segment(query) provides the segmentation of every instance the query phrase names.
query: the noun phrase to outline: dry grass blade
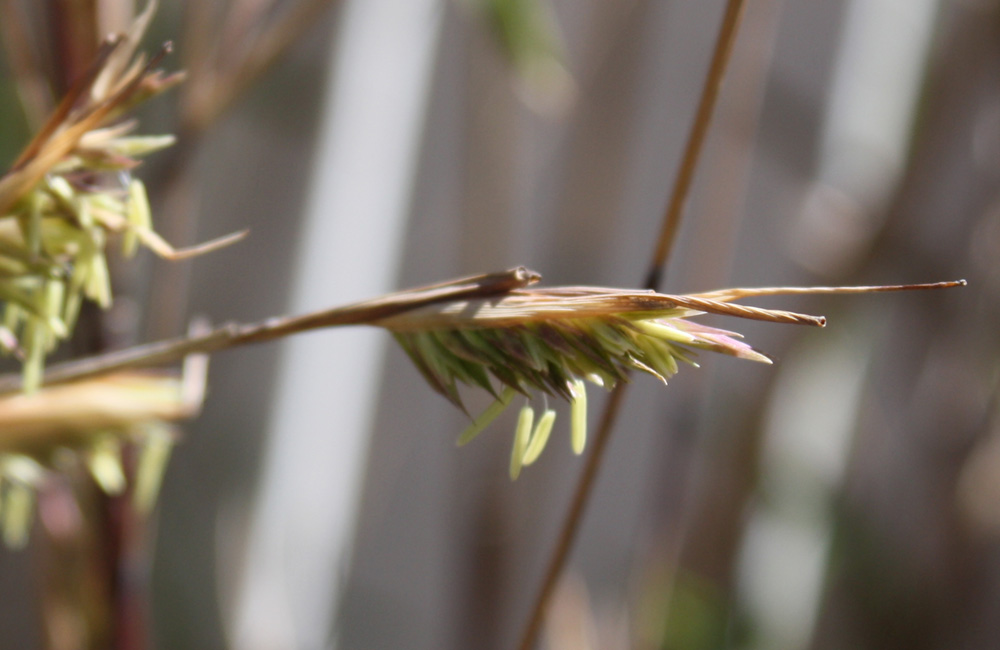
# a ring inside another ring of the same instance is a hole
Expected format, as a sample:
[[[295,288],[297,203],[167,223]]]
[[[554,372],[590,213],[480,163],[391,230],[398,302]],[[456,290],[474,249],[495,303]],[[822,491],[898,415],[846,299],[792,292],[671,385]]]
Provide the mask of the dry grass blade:
[[[247,344],[265,342],[320,328],[351,325],[376,325],[400,335],[462,331],[486,333],[487,343],[449,338],[433,344],[459,359],[451,367],[479,360],[503,373],[505,364],[526,370],[523,385],[508,373],[500,382],[519,386],[545,386],[566,397],[558,386],[578,372],[556,377],[532,374],[531,365],[540,365],[546,353],[556,361],[574,356],[577,370],[585,369],[617,382],[620,365],[651,372],[643,358],[629,356],[631,331],[638,329],[656,338],[667,336],[671,345],[689,346],[759,361],[768,359],[739,340],[740,335],[694,323],[689,318],[703,312],[774,322],[823,326],[824,317],[726,303],[740,297],[781,293],[808,294],[809,288],[737,289],[690,295],[668,295],[651,292],[585,287],[527,289],[541,277],[523,266],[503,272],[484,274],[393,293],[376,299],[292,317],[274,318],[252,324],[229,324],[197,336],[166,340],[54,366],[45,373],[44,384],[61,383],[123,370],[172,363],[194,352],[207,353]],[[819,288],[817,293],[864,293],[963,286],[963,281],[925,285]],[[11,375],[0,377],[0,394],[20,390],[21,378]],[[661,367],[670,371],[660,374],[653,365],[651,374],[669,376],[676,372],[671,365]],[[680,361],[688,361],[681,350]]]
[[[0,399],[0,453],[32,453],[61,446],[72,447],[85,443],[97,433],[123,429],[148,421],[168,421],[192,417],[197,411],[197,406],[185,399],[181,383],[177,378],[133,373],[121,373],[81,382],[48,388],[32,394],[11,395]]]
[[[546,288],[512,291],[499,300],[479,300],[475,302],[457,302],[444,306],[429,306],[381,321],[376,324],[399,331],[454,327],[502,327],[516,325],[528,320],[545,320],[574,319],[618,315],[651,316],[666,314],[680,310],[689,315],[694,312],[704,312],[770,322],[824,326],[826,318],[792,312],[731,304],[723,300],[708,298],[708,294],[680,295],[660,294],[649,291],[626,291],[602,288],[575,287],[550,289]]]
[[[965,279],[960,280],[930,283],[894,285],[852,286],[822,287],[783,287],[741,288],[727,289],[695,294],[696,297],[722,302],[752,297],[783,295],[845,294],[862,294],[886,292],[930,290],[959,287],[968,285]]]

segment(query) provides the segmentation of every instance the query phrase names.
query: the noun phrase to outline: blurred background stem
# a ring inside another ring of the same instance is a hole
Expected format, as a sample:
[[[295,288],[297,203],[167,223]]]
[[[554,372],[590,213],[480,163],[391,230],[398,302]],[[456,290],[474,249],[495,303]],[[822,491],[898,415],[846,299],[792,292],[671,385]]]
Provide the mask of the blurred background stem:
[[[646,288],[656,291],[679,228],[697,166],[713,116],[743,12],[744,0],[728,0],[688,139],[669,198],[656,248],[647,275]],[[521,650],[530,650],[534,646],[557,583],[563,573],[595,483],[608,440],[614,427],[627,384],[621,383],[613,391],[600,417],[592,448],[588,454],[554,548],[542,579],[540,588],[518,645]]]

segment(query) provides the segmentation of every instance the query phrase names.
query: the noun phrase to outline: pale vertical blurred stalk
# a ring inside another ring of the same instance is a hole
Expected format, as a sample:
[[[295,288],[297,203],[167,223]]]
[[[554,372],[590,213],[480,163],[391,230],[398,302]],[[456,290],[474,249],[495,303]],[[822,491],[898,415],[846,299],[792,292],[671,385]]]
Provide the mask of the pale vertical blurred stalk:
[[[288,342],[284,348],[260,487],[252,520],[242,588],[238,593],[229,630],[237,648],[323,648],[329,639],[335,610],[337,570],[345,558],[359,490],[365,445],[377,394],[377,370],[385,341],[379,332],[360,330],[320,334]],[[435,0],[356,0],[345,4],[327,98],[327,116],[321,130],[315,173],[288,311],[297,312],[386,292],[396,275],[430,84],[429,80],[440,27],[442,6]]]
[[[797,262],[816,272],[834,273],[852,266],[865,252],[881,227],[884,210],[903,172],[917,111],[939,0],[851,0],[847,6],[832,85],[821,135],[818,168],[815,181],[807,193],[800,218],[792,232],[791,250]]]
[[[701,647],[694,643],[684,646],[677,640],[694,627],[686,619],[691,602],[701,603],[700,620],[710,622],[704,625],[698,641],[707,645],[724,636],[729,612],[718,603],[700,599],[697,587],[709,584],[716,594],[730,594],[735,587],[735,567],[744,530],[740,522],[754,495],[757,475],[751,465],[758,453],[760,428],[751,426],[719,432],[712,423],[716,415],[706,415],[699,428],[712,433],[702,438],[688,457],[683,479],[687,487],[680,521],[659,522],[661,542],[656,552],[672,573],[664,587],[664,607],[655,611],[665,622],[662,628],[649,626],[665,638],[641,640],[645,649],[659,643],[681,647]],[[678,286],[725,286],[731,279],[745,217],[764,99],[785,1],[781,0],[757,0],[747,5],[719,109],[718,123],[707,152],[704,174],[696,187],[713,189],[703,193],[688,227],[693,234],[686,242],[688,253]],[[691,394],[708,393],[719,381],[713,378],[715,367],[707,367],[689,382]],[[741,413],[727,421],[746,422],[755,420],[757,407],[740,400],[726,406],[730,413]],[[665,465],[657,474],[671,473],[670,465]]]
[[[799,352],[788,355],[768,405],[761,461],[759,499],[748,521],[740,559],[738,597],[742,608],[750,615],[755,631],[754,643],[747,648],[790,650],[808,647],[820,606],[833,531],[833,497],[842,482],[853,439],[853,433],[864,393],[866,368],[874,346],[873,338],[863,335],[879,329],[868,321],[845,327],[842,336],[808,337]],[[815,373],[814,368],[824,368],[821,374]]]
[[[789,354],[770,403],[761,475],[768,478],[761,490],[764,497],[750,519],[742,553],[740,596],[759,633],[752,647],[775,649],[808,647],[821,605],[832,539],[832,500],[840,485],[852,443],[864,388],[869,353],[883,334],[874,322],[857,322],[841,340],[809,338],[795,354]],[[834,274],[853,267],[882,226],[881,218],[905,167],[939,0],[853,0],[848,3],[838,51],[833,84],[822,131],[816,180],[807,195],[803,212],[792,233],[792,256],[813,271]],[[825,368],[823,373],[804,380],[800,364]]]

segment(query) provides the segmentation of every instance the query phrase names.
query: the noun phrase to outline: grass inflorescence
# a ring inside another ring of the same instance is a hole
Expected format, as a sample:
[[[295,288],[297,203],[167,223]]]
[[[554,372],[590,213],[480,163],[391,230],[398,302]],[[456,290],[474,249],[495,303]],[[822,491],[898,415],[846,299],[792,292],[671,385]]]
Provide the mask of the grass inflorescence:
[[[687,320],[702,312],[661,294],[582,288],[542,290],[524,288],[497,299],[450,302],[427,306],[378,323],[389,328],[431,387],[464,411],[465,407],[459,392],[459,384],[482,388],[496,399],[459,438],[460,445],[469,442],[490,424],[519,393],[529,399],[539,393],[571,402],[571,444],[575,453],[582,453],[586,437],[586,381],[607,389],[628,381],[631,371],[639,370],[665,382],[684,365],[697,366],[693,357],[702,349],[765,363],[771,360],[742,341],[739,334]],[[535,426],[533,408],[526,404],[519,417],[511,463],[511,476],[516,478],[522,466],[537,460],[551,432],[556,412],[547,408]]]
[[[374,322],[390,330],[432,388],[465,412],[458,385],[482,388],[496,399],[459,437],[459,444],[466,444],[486,428],[520,394],[530,400],[537,393],[570,401],[572,449],[581,454],[586,440],[586,381],[609,390],[629,379],[631,371],[642,371],[665,382],[684,365],[697,366],[693,358],[701,350],[769,364],[771,359],[744,342],[740,334],[699,323],[690,319],[707,312],[766,321],[824,326],[825,318],[792,312],[757,308],[734,303],[737,299],[763,295],[809,293],[852,293],[952,286],[962,283],[941,283],[933,285],[866,287],[732,289],[701,294],[677,295],[588,287],[554,288],[517,288],[500,296],[435,302]],[[548,439],[556,413],[548,407],[536,425],[531,404],[526,404],[518,418],[510,474],[515,479],[523,465],[534,463]]]

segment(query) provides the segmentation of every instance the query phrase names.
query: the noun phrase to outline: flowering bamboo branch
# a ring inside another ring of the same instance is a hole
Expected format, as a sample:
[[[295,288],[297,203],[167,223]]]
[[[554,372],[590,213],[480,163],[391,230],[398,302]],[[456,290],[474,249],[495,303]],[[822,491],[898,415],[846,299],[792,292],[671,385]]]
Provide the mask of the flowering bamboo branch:
[[[615,335],[596,326],[619,327],[673,337],[672,342],[765,362],[768,358],[736,339],[739,335],[689,322],[686,317],[706,312],[764,321],[823,326],[826,318],[779,310],[762,309],[728,302],[741,297],[813,292],[808,288],[782,287],[759,289],[731,289],[700,294],[678,295],[587,287],[527,288],[539,280],[540,275],[521,266],[504,272],[473,276],[385,295],[376,299],[292,317],[273,318],[254,324],[229,323],[203,334],[161,341],[51,366],[44,375],[44,385],[69,382],[115,372],[172,363],[194,353],[209,353],[237,346],[269,341],[320,328],[350,325],[374,325],[393,331],[407,349],[407,337],[432,332],[476,332],[488,339],[497,331],[515,332],[518,328],[530,330],[530,335],[551,342],[556,335],[555,354],[573,361],[567,368],[575,375],[600,374],[608,387],[625,378],[614,364],[630,365],[636,352],[622,349],[623,342],[607,341]],[[522,368],[525,364],[516,342],[487,341],[496,356],[488,360],[491,371],[503,373],[502,367]],[[850,293],[945,288],[966,284],[962,281],[929,284],[868,287],[817,287],[817,293]],[[525,385],[552,388],[565,397],[570,393],[554,384],[536,384],[537,377],[525,379],[499,377],[502,383],[514,384],[522,393]],[[20,375],[0,375],[0,395],[19,391],[22,382]],[[462,373],[433,373],[432,387],[453,383]],[[581,345],[590,345],[590,354],[600,360],[590,363],[579,361]],[[605,358],[611,363],[611,370],[600,365]],[[663,330],[663,320],[669,320],[670,331]],[[466,350],[458,356],[468,357],[475,353]],[[427,355],[419,353],[418,368]],[[443,395],[453,392],[446,386]]]
[[[29,394],[22,393],[23,375],[0,376],[0,476],[27,489],[35,479],[18,474],[17,466],[35,467],[51,458],[54,449],[70,446],[97,462],[91,469],[110,495],[120,489],[122,472],[115,455],[122,435],[150,420],[185,418],[196,413],[202,391],[187,399],[175,380],[125,373],[140,368],[192,360],[221,349],[272,340],[319,328],[362,324],[382,327],[392,332],[431,387],[464,411],[457,383],[480,387],[497,399],[459,438],[459,445],[474,439],[520,393],[530,398],[532,390],[571,401],[571,441],[574,452],[581,453],[587,441],[585,380],[609,389],[629,380],[629,370],[640,370],[665,381],[679,370],[679,362],[694,365],[694,352],[705,350],[765,363],[771,359],[741,341],[741,335],[694,322],[689,318],[708,312],[765,321],[824,326],[824,317],[751,307],[730,302],[741,297],[811,292],[801,288],[735,289],[687,295],[586,287],[534,288],[541,276],[520,266],[504,272],[480,275],[394,293],[368,301],[292,317],[273,318],[254,324],[228,324],[201,334],[144,345],[49,367],[41,383],[66,385]],[[510,464],[511,479],[538,458],[547,443],[557,415],[549,408],[535,424],[534,410],[526,403],[520,412]],[[822,287],[818,293],[841,293],[943,288],[964,285],[964,281],[882,287]],[[28,518],[0,526],[9,539],[23,544]],[[159,450],[157,437],[144,436],[143,449]],[[598,436],[595,453],[604,446],[607,436]],[[204,378],[204,370],[184,375]],[[112,456],[100,455],[109,443]],[[607,425],[610,411],[602,417],[602,426]],[[572,508],[579,517],[583,505]]]
[[[54,365],[44,375],[44,385],[69,382],[123,370],[155,366],[174,362],[194,353],[209,353],[236,346],[271,340],[318,328],[369,323],[436,301],[495,295],[536,282],[540,276],[522,266],[502,273],[487,274],[388,295],[374,300],[293,317],[274,318],[253,324],[225,324],[207,333],[151,343],[101,355]],[[20,391],[21,376],[10,374],[0,377],[0,395]]]

